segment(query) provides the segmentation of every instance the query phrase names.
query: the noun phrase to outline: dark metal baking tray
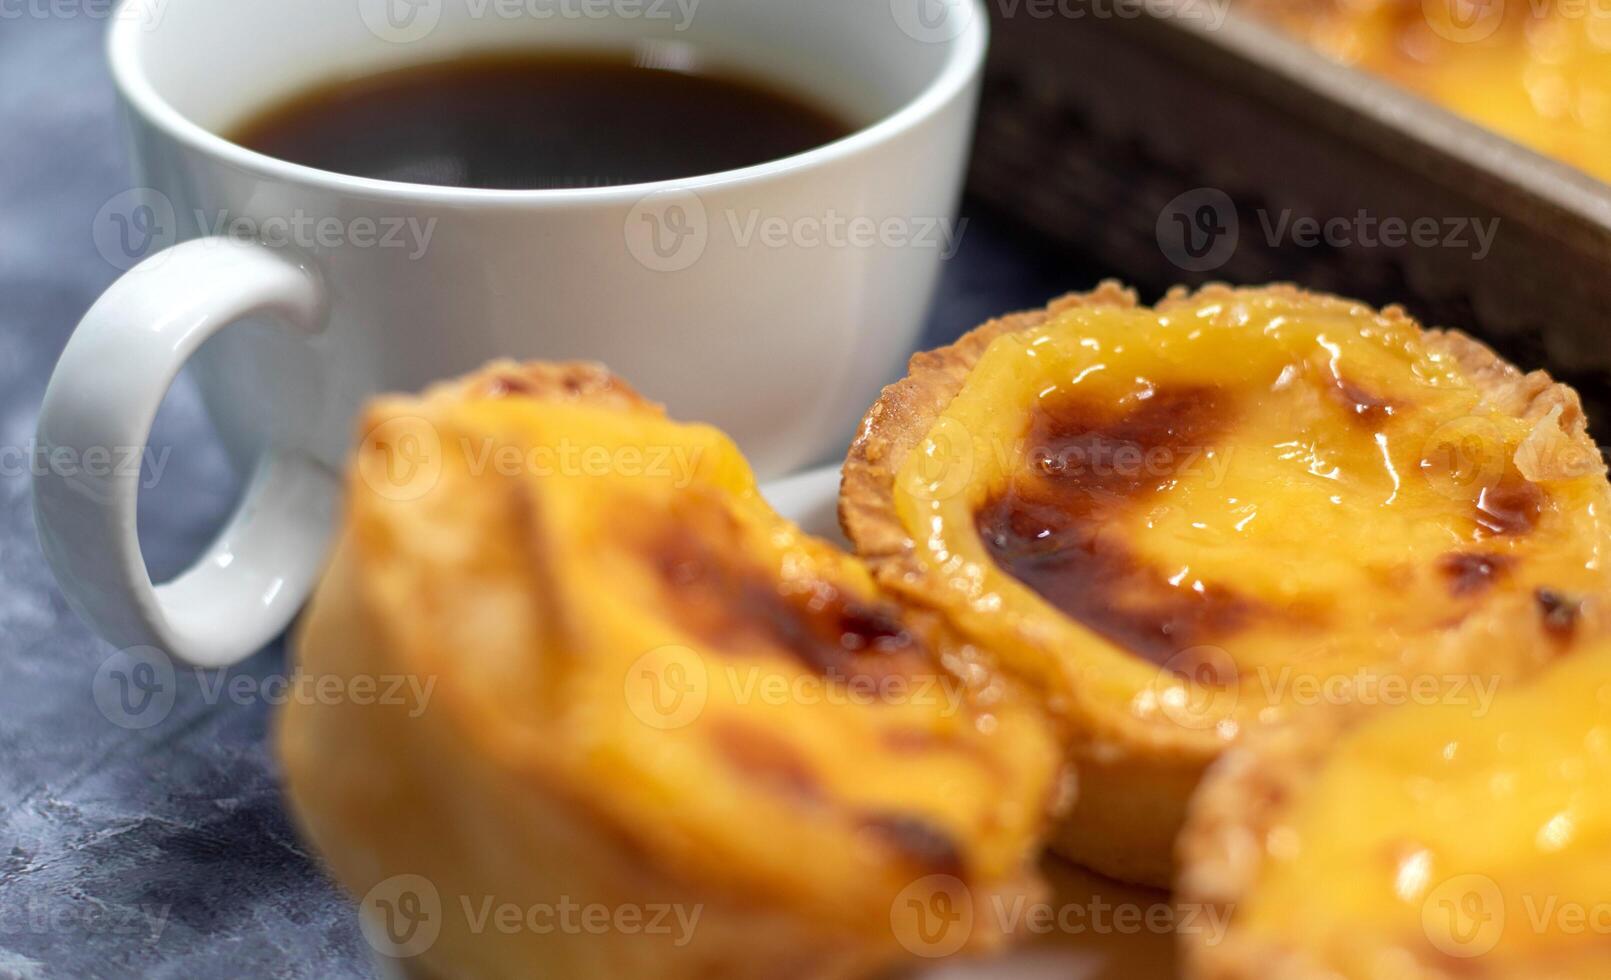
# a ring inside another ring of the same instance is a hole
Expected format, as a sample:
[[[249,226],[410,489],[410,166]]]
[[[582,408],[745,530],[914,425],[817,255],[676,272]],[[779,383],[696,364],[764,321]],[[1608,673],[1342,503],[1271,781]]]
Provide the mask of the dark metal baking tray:
[[[1544,368],[1579,387],[1601,432],[1611,425],[1611,348],[1604,323],[1611,306],[1611,185],[1528,150],[1390,84],[1330,60],[1215,0],[1063,0],[1046,6],[995,0],[993,45],[973,174],[974,194],[1153,291],[1177,282],[1290,280],[1379,303],[1401,302],[1430,323],[1462,327],[1488,340],[1520,366]],[[1481,222],[1495,231],[1486,255],[1450,236],[1392,245],[1346,232],[1329,243],[1297,244],[1290,230],[1299,217],[1348,220],[1362,214],[1377,224],[1388,219]],[[1272,240],[1267,231],[1285,214],[1286,232]],[[1189,232],[1200,255],[1183,251]]]

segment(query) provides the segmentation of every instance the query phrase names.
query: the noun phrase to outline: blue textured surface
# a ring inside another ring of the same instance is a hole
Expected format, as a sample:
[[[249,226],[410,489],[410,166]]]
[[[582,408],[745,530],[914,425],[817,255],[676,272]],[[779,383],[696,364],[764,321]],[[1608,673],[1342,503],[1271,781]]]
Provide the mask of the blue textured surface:
[[[217,696],[218,677],[180,676],[174,705],[151,727],[135,731],[113,724],[97,705],[94,678],[111,651],[69,613],[35,544],[23,451],[32,443],[38,406],[49,372],[78,317],[118,272],[95,251],[91,225],[101,205],[130,186],[115,99],[103,62],[98,5],[8,5],[8,9],[41,12],[0,20],[0,452],[0,827],[0,977],[251,976],[328,978],[368,975],[368,960],[348,904],[320,873],[282,809],[266,737],[274,708],[261,698]],[[154,575],[165,577],[198,553],[239,490],[188,383],[181,378],[159,416],[152,452],[172,452],[141,504],[141,534]],[[975,214],[948,272],[927,339],[938,343],[998,311],[1042,302],[1057,290],[1089,286],[1094,277]],[[285,674],[281,643],[228,674],[260,681]]]

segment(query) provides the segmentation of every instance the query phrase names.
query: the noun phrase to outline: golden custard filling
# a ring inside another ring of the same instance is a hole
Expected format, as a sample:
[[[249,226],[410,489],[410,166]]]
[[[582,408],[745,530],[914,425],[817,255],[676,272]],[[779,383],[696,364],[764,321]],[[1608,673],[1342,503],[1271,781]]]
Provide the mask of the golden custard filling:
[[[679,874],[731,883],[747,894],[806,904],[842,929],[889,936],[894,896],[924,874],[954,875],[985,896],[1025,881],[1060,766],[1059,750],[1042,716],[969,665],[966,650],[937,635],[921,635],[878,591],[863,564],[782,520],[762,499],[748,465],[727,437],[711,427],[672,422],[654,412],[521,396],[518,372],[486,397],[409,402],[378,410],[360,455],[346,554],[358,563],[370,606],[388,611],[389,642],[412,671],[438,679],[433,710],[501,772],[567,788],[635,841],[648,862]],[[399,488],[383,483],[391,462],[428,441],[439,461]]]
[[[1307,684],[1341,676],[1408,670],[1428,639],[1454,630],[1490,605],[1534,612],[1562,644],[1573,634],[1578,597],[1604,587],[1606,486],[1599,456],[1563,434],[1559,406],[1534,420],[1499,406],[1438,341],[1396,310],[1381,312],[1347,301],[1274,289],[1204,292],[1159,309],[1076,305],[1031,328],[995,338],[895,476],[894,507],[924,569],[947,586],[933,595],[965,629],[1025,673],[1098,711],[1167,725],[1189,739],[1228,740],[1249,720],[1273,721]]]
[[[1266,836],[1264,864],[1254,887],[1236,903],[1235,928],[1240,937],[1299,947],[1320,966],[1353,978],[1427,975],[1605,977],[1611,969],[1611,713],[1611,648],[1603,645],[1563,661],[1528,687],[1504,689],[1485,713],[1457,703],[1413,708],[1377,716],[1346,735]]]
[[[1295,4],[1254,0],[1250,7],[1332,57],[1387,78],[1530,147],[1605,180],[1611,180],[1611,9],[1602,3],[1553,0],[1506,3],[1501,0],[1332,0]]]

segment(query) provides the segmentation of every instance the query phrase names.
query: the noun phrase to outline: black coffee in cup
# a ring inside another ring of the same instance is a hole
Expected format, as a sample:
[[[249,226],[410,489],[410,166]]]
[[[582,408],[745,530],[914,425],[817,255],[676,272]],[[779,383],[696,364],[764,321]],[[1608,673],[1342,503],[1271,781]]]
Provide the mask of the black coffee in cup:
[[[569,188],[626,184],[705,175],[771,161],[820,146],[850,133],[852,124],[801,96],[738,74],[648,68],[630,54],[537,53],[482,55],[394,70],[314,88],[261,112],[229,134],[241,145],[278,158],[332,172],[403,182],[490,189]]]

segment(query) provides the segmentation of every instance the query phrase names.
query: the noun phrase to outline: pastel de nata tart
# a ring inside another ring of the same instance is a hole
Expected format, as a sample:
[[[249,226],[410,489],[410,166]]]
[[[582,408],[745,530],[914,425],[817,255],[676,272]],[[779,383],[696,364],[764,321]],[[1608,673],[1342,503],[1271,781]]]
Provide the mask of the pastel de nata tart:
[[[1182,936],[1182,958],[1190,977],[1212,980],[1240,978],[1442,980],[1525,977],[1582,980],[1611,976],[1611,680],[1611,644],[1602,641],[1549,669],[1531,682],[1503,687],[1486,707],[1452,702],[1385,709],[1349,723],[1340,717],[1263,732],[1217,762],[1196,799],[1182,841],[1181,901],[1223,909],[1229,916],[1224,936]]]
[[[1240,7],[1284,30],[1332,58],[1386,78],[1510,138],[1607,181],[1611,178],[1611,10],[1600,4],[1563,0],[1531,0],[1525,3],[1480,0],[1241,0]]]
[[[1062,853],[1117,878],[1165,885],[1187,800],[1207,764],[1250,727],[1273,724],[1316,703],[1406,700],[1441,682],[1524,675],[1572,647],[1579,622],[1606,589],[1608,484],[1575,394],[1539,373],[1523,374],[1462,333],[1422,330],[1406,313],[1284,287],[1175,291],[1152,309],[1113,283],[981,326],[951,346],[918,356],[868,413],[845,465],[840,515],[846,533],[888,589],[934,609],[1038,690],[1068,726],[1081,795],[1053,842]]]
[[[337,879],[362,900],[367,933],[387,955],[411,956],[423,972],[456,977],[848,977],[928,956],[989,951],[1006,939],[985,909],[1039,893],[1034,864],[1048,812],[1069,789],[1057,740],[1043,714],[978,664],[970,648],[886,600],[861,562],[793,527],[767,507],[739,450],[714,428],[675,423],[617,379],[591,365],[500,365],[417,398],[384,398],[366,412],[339,545],[295,642],[301,673],[345,691],[360,678],[406,678],[430,699],[308,699],[283,713],[277,737],[293,812]]]

